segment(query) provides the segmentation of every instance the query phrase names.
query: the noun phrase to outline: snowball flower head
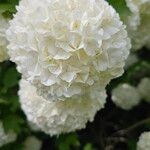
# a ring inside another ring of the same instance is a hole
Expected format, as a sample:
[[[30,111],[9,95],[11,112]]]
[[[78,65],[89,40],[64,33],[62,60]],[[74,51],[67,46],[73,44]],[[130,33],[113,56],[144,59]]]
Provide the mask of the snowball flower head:
[[[62,101],[53,101],[55,102],[48,101],[37,95],[35,87],[33,86],[28,82],[22,79],[20,83],[20,92],[19,90],[20,100],[21,106],[25,113],[29,121],[32,122],[38,126],[41,130],[48,134],[53,135],[69,132],[84,128],[87,122],[89,121],[93,121],[95,115],[97,111],[104,107],[106,96],[105,92],[101,92],[94,90],[93,91],[91,95],[89,95],[75,99],[71,98],[73,99]]]
[[[128,110],[132,108],[137,105],[140,101],[141,98],[137,90],[132,86],[128,84],[120,84],[119,86],[114,89],[113,88],[112,95],[112,99],[115,104],[119,107],[123,109]]]
[[[131,12],[131,16],[127,17],[127,20],[129,35],[132,40],[132,49],[136,50],[140,49],[144,46],[148,46],[146,47],[150,48],[150,36],[149,32],[150,24],[150,0],[126,0],[128,6]]]
[[[7,47],[8,41],[7,41],[5,33],[8,28],[9,24],[8,26],[8,19],[5,19],[2,15],[1,13],[0,15],[0,62],[2,62],[8,59],[8,56],[7,51],[8,53]]]
[[[143,132],[139,138],[139,140],[137,144],[137,150],[150,150],[150,132],[144,132],[144,134]]]
[[[150,102],[150,78],[143,78],[139,84],[138,87],[139,93],[141,94],[142,98],[143,98],[148,102]]]
[[[9,131],[7,134],[4,130],[3,124],[0,120],[0,147],[1,147],[6,144],[13,142],[16,140],[17,136],[13,131]]]
[[[133,50],[138,50],[142,48],[143,46],[147,46],[145,47],[150,48],[150,13],[149,15],[145,15],[141,16],[142,18],[141,17],[141,22],[137,29],[138,30],[133,31],[135,30],[129,30],[129,36],[131,37],[132,41],[132,46]]]
[[[126,0],[126,3],[131,12],[131,16],[129,16],[129,20],[130,26],[134,28],[135,30],[138,26],[139,24],[140,26],[141,19],[141,15],[144,14],[150,15],[150,11],[149,9],[150,5],[150,1],[148,0]]]
[[[40,140],[33,136],[30,136],[29,138],[28,136],[24,143],[24,150],[41,150],[42,144],[42,142]]]
[[[7,32],[7,37],[10,43],[8,47],[11,58],[17,65],[18,70],[22,73],[24,78],[34,85],[38,89],[37,93],[45,98],[51,100],[63,100],[78,95],[79,97],[83,95],[93,86],[99,82],[99,88],[105,88],[106,84],[112,79],[119,76],[123,73],[123,67],[129,52],[130,46],[130,41],[128,38],[127,33],[123,24],[120,20],[119,16],[111,6],[105,0],[41,0],[43,1],[35,0],[22,0],[17,8],[18,11],[13,20],[11,21],[9,30]]]

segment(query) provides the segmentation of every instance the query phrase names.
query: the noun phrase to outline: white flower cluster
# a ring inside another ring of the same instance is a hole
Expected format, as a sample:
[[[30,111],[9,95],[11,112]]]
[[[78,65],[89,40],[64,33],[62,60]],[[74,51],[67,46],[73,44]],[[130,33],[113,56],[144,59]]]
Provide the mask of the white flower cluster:
[[[86,95],[77,99],[73,99],[62,101],[54,101],[56,102],[47,101],[41,97],[37,95],[35,87],[33,86],[28,82],[22,79],[20,83],[20,89],[19,93],[21,106],[25,113],[29,121],[36,125],[38,127],[43,131],[48,134],[53,135],[69,132],[79,129],[84,128],[87,122],[89,121],[93,121],[95,115],[97,111],[104,107],[106,96],[105,92],[100,92],[96,89],[93,89],[92,93],[91,94],[86,96]]]
[[[123,109],[128,110],[137,105],[138,105],[141,99],[141,97],[136,88],[128,84],[120,84],[119,86],[113,89],[112,94],[112,101],[118,106]]]
[[[0,15],[0,62],[2,62],[8,59],[8,57],[7,50],[8,52],[7,47],[8,41],[7,41],[5,33],[9,26],[8,19],[5,19],[2,15],[1,13]]]
[[[150,150],[150,132],[144,132],[144,134],[143,132],[139,138],[139,140],[137,144],[137,150]]]
[[[112,101],[119,107],[123,109],[128,110],[135,106],[139,104],[142,98],[146,101],[150,103],[150,78],[146,77],[144,78],[140,81],[140,82],[137,87],[134,87],[130,85],[125,83],[123,84],[121,84],[112,90]]]
[[[16,140],[17,136],[13,131],[9,131],[7,134],[4,130],[3,124],[0,120],[0,147],[1,147],[6,144],[13,142]]]
[[[130,15],[132,16],[127,17],[128,21],[127,20],[129,36],[131,37],[132,41],[132,48],[135,50],[137,50],[143,47],[144,46],[148,46],[146,47],[150,48],[150,36],[149,32],[150,26],[150,0],[126,0],[128,6],[132,14]]]
[[[40,95],[50,101],[72,99],[79,99],[95,87],[98,88],[104,89],[111,79],[118,77],[123,73],[123,68],[130,49],[130,41],[124,26],[115,10],[104,0],[48,0],[22,0],[17,8],[18,12],[14,15],[14,19],[10,23],[10,27],[7,33],[7,37],[10,43],[8,47],[11,60],[17,64],[18,71],[22,73],[24,78],[29,81],[36,87],[38,95]]]
[[[42,142],[40,140],[33,136],[30,136],[29,138],[28,136],[24,143],[24,147],[23,150],[41,150],[42,144]]]
[[[138,50],[144,46],[147,46],[145,47],[150,48],[150,33],[149,35],[150,30],[149,32],[150,26],[150,15],[143,15],[142,18],[141,23],[138,27],[137,30],[133,31],[132,31],[128,34],[131,36],[132,42],[132,47],[134,50]]]
[[[142,97],[143,98],[148,102],[150,102],[150,78],[143,78],[139,84],[138,86],[138,90]]]
[[[140,24],[142,18],[141,17],[142,14],[148,14],[150,15],[149,7],[150,5],[150,1],[148,0],[126,0],[127,5],[131,12],[132,13],[130,17],[130,26],[134,27],[135,30]]]

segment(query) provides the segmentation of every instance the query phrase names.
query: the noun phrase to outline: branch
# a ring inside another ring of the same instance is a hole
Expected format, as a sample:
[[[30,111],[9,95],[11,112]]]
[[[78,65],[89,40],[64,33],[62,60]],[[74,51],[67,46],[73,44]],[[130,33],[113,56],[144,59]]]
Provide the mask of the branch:
[[[113,135],[124,135],[138,127],[146,123],[150,122],[150,118],[146,118],[148,119],[145,119],[136,123],[125,129],[120,130],[114,133]]]

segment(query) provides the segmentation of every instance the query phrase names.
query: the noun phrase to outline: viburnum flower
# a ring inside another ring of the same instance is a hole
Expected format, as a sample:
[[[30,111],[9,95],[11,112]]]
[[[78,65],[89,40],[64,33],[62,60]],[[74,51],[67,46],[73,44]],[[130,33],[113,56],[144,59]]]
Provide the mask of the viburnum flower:
[[[2,62],[8,59],[8,53],[7,55],[8,50],[7,49],[8,41],[7,41],[5,33],[9,26],[8,19],[5,19],[2,15],[0,11],[0,62]]]
[[[129,35],[132,40],[132,49],[136,50],[140,49],[144,46],[148,46],[146,47],[150,48],[150,36],[149,32],[150,24],[150,1],[148,0],[126,0],[127,5],[129,8],[131,12],[131,16],[127,17],[127,24]]]
[[[97,111],[103,108],[105,103],[106,95],[105,91],[102,92],[97,90],[96,89],[90,92],[86,95],[82,97],[77,97],[77,99],[73,98],[69,100],[61,101],[53,101],[55,102],[48,101],[37,95],[35,87],[33,86],[28,82],[22,79],[20,83],[20,89],[19,93],[21,106],[25,113],[27,117],[27,119],[38,127],[43,131],[48,134],[53,135],[58,135],[62,133],[70,132],[79,129],[85,128],[87,122],[89,121],[93,121],[95,115]]]
[[[53,100],[64,100],[78,95],[79,97],[83,95],[88,91],[90,87],[94,86],[98,83],[99,87],[103,90],[110,81],[110,80],[119,76],[123,73],[123,68],[130,49],[130,41],[127,35],[126,28],[120,20],[119,16],[116,12],[106,1],[102,0],[41,0],[43,1],[35,0],[22,0],[17,8],[18,12],[14,15],[14,19],[10,23],[10,27],[7,33],[7,37],[10,43],[8,47],[11,60],[17,64],[18,71],[22,73],[24,78],[35,86],[38,94],[43,96],[46,99]]]
[[[31,137],[27,137],[23,145],[24,145],[24,150],[41,150],[42,145],[42,141],[41,141],[35,137],[33,136],[29,136]]]
[[[136,29],[138,26],[139,24],[140,26],[141,19],[141,15],[144,14],[150,15],[149,7],[150,5],[150,1],[148,0],[126,0],[126,3],[131,12],[131,16],[129,16],[130,26],[131,26]]]
[[[137,29],[138,30],[133,31],[135,30],[129,30],[129,34],[132,40],[132,46],[133,50],[138,50],[142,48],[143,46],[147,46],[145,47],[150,48],[150,36],[149,32],[150,24],[150,15],[143,15],[141,19],[141,22]]]
[[[121,84],[117,87],[113,89],[112,94],[112,101],[119,107],[123,109],[128,110],[139,104],[139,103],[141,99],[140,95],[136,89],[137,88],[135,88],[132,86],[128,84],[124,83],[125,84]]]
[[[148,102],[150,102],[150,78],[147,77],[146,79],[146,77],[142,79],[138,86],[139,93],[141,94],[142,98],[143,98]]]
[[[6,144],[13,142],[16,140],[17,136],[13,131],[9,131],[7,134],[4,130],[3,124],[0,120],[0,147],[1,147]]]
[[[144,134],[143,132],[139,138],[139,140],[137,144],[137,150],[150,150],[150,132],[144,132]]]

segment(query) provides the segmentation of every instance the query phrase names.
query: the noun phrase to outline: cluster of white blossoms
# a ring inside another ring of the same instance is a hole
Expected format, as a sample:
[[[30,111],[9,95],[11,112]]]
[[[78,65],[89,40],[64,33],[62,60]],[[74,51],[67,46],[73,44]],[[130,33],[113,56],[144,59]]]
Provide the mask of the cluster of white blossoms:
[[[126,0],[126,3],[132,14],[131,15],[130,17],[129,15],[130,23],[129,21],[131,28],[132,26],[135,30],[138,26],[139,25],[140,25],[142,17],[141,19],[141,15],[146,14],[150,15],[149,7],[150,5],[150,1],[148,0]]]
[[[7,51],[8,53],[7,47],[8,41],[7,41],[5,33],[9,26],[9,20],[4,18],[1,13],[0,11],[0,62],[2,62],[8,59],[8,56]]]
[[[139,104],[142,99],[143,99],[149,103],[150,103],[150,78],[146,77],[142,79],[141,80],[137,87],[134,87],[130,85],[125,83],[123,84],[121,84],[112,90],[112,101],[119,107],[123,109],[128,110]]]
[[[42,144],[42,142],[40,140],[33,136],[30,136],[29,138],[28,136],[23,145],[24,146],[23,150],[41,150]]]
[[[46,99],[51,101],[60,100],[76,99],[76,101],[81,98],[87,99],[88,98],[83,96],[93,89],[99,89],[103,90],[110,81],[110,80],[119,76],[123,73],[123,68],[131,46],[130,41],[127,35],[126,28],[120,20],[119,16],[113,8],[104,0],[48,0],[22,0],[17,8],[18,12],[14,15],[14,19],[10,23],[10,27],[7,32],[7,37],[10,43],[8,47],[11,60],[17,64],[17,68],[26,80],[36,87],[37,93]]]
[[[126,0],[127,5],[129,8],[131,12],[131,16],[127,17],[127,21],[128,27],[129,36],[131,37],[132,41],[132,48],[135,50],[137,50],[145,46],[149,48],[150,48],[150,36],[149,32],[150,24],[150,0]]]
[[[148,102],[150,102],[150,78],[143,78],[139,84],[138,86],[138,90],[142,97],[143,98]]]
[[[144,134],[143,132],[139,138],[139,140],[137,144],[137,150],[150,150],[150,132],[144,132]]]
[[[0,120],[0,147],[1,147],[6,144],[13,142],[16,140],[17,136],[13,131],[9,131],[7,134],[4,130],[3,124]]]
[[[105,92],[99,92],[98,90],[94,89],[91,95],[86,95],[77,99],[73,99],[62,101],[54,101],[56,102],[47,101],[41,97],[36,94],[36,90],[34,86],[33,86],[28,82],[22,79],[20,82],[20,89],[19,93],[21,106],[25,113],[29,121],[36,125],[38,127],[47,134],[54,135],[62,133],[70,132],[75,130],[84,128],[87,122],[89,121],[93,121],[95,115],[97,111],[104,107],[106,96]]]
[[[141,22],[142,23],[138,26],[137,30],[133,31],[132,31],[128,34],[131,36],[132,42],[132,47],[134,50],[138,50],[142,48],[143,46],[147,46],[145,47],[150,48],[150,33],[149,35],[150,30],[149,32],[150,26],[150,15],[143,15]]]
[[[128,84],[124,84],[126,83],[122,84],[121,84],[117,87],[113,89],[112,94],[112,101],[119,107],[123,109],[128,110],[139,104],[139,103],[141,99],[141,97],[137,89],[134,87]]]

